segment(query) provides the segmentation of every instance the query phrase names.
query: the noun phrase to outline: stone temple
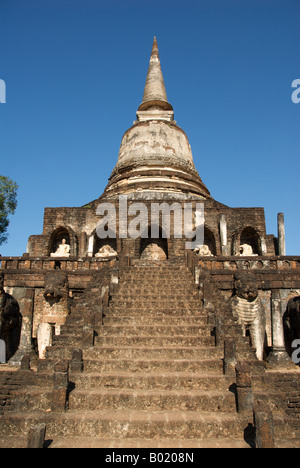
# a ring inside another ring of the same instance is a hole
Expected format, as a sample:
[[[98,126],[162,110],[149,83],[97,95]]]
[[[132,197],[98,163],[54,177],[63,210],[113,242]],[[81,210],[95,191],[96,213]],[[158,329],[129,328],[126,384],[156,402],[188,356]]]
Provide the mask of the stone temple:
[[[267,234],[263,208],[231,208],[215,200],[195,168],[187,134],[176,124],[172,105],[168,101],[155,38],[143,98],[137,112],[136,121],[123,137],[117,161],[104,192],[98,199],[78,208],[45,208],[43,234],[29,237],[27,252],[21,257],[1,257],[0,277],[0,447],[117,447],[172,448],[224,447],[242,448],[300,447],[300,326],[300,256],[286,256],[283,213],[278,213],[278,236]]]

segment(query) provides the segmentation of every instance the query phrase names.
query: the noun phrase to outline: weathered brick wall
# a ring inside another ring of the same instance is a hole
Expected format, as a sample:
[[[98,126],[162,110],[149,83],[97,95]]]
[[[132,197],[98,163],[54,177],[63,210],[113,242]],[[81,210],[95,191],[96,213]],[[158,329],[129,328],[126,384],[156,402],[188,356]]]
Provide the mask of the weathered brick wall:
[[[170,195],[166,193],[156,198],[151,195],[139,194],[131,195],[128,200],[128,208],[132,203],[141,202],[147,207],[149,227],[151,222],[151,203],[161,203],[165,202],[169,204],[179,203],[183,210],[184,203],[192,203],[194,210],[197,203],[204,203],[206,232],[209,236],[214,238],[216,255],[221,255],[221,245],[219,224],[221,215],[225,215],[227,223],[228,239],[228,249],[231,254],[235,250],[235,245],[240,243],[242,234],[246,228],[252,228],[259,241],[263,238],[267,247],[268,255],[273,255],[277,253],[275,249],[276,245],[274,236],[266,234],[264,208],[230,208],[211,199],[206,200],[196,199],[190,196]],[[107,199],[103,197],[83,207],[75,208],[45,208],[43,235],[29,237],[29,251],[31,256],[49,256],[57,237],[66,237],[71,246],[71,256],[83,256],[87,254],[87,237],[95,233],[100,218],[95,214],[99,203],[108,202],[115,206],[116,218],[116,232],[119,233],[119,199]],[[171,240],[174,236],[174,219],[173,212],[171,212]],[[176,248],[177,241],[172,248],[171,255],[177,255]],[[138,215],[127,216],[128,223]],[[122,242],[117,242],[119,254],[122,247]],[[131,254],[136,255],[137,249],[133,245]],[[147,237],[151,237],[150,228]],[[163,227],[160,220],[160,227]]]
[[[0,416],[5,411],[10,409],[12,404],[14,393],[24,385],[23,379],[19,373],[17,372],[4,371],[0,370]]]
[[[59,334],[59,327],[65,324],[70,308],[83,291],[88,290],[90,284],[95,274],[97,275],[97,283],[101,286],[106,286],[110,284],[111,278],[116,265],[116,260],[111,260],[103,261],[95,259],[90,259],[85,261],[69,260],[61,261],[61,267],[68,277],[69,293],[60,298],[47,300],[44,296],[45,290],[45,276],[50,272],[55,273],[54,266],[56,264],[49,259],[33,259],[28,257],[25,261],[23,257],[17,258],[9,258],[2,259],[1,271],[4,271],[4,284],[5,290],[11,294],[18,302],[23,320],[19,348],[13,359],[16,364],[20,363],[23,356],[29,353],[33,350],[34,340],[37,336],[37,328],[40,323],[48,323],[55,327],[55,332]]]
[[[66,305],[66,300],[62,300],[56,303],[52,303],[45,300],[44,295],[43,289],[37,289],[35,293],[34,304],[34,315],[32,337],[36,338],[37,334],[37,328],[40,323],[47,323],[54,324],[57,326],[61,326],[65,324],[66,318],[68,314],[68,309]]]
[[[285,371],[278,372],[274,371],[270,372],[266,372],[263,376],[256,376],[253,380],[253,386],[256,397],[262,396],[267,399],[270,407],[274,413],[284,413],[295,419],[300,419],[300,372],[295,365],[295,370]]]
[[[39,257],[40,257],[44,256],[48,249],[48,242],[49,240],[47,236],[39,235],[33,235],[29,237],[28,242],[28,252],[34,254],[34,256]]]

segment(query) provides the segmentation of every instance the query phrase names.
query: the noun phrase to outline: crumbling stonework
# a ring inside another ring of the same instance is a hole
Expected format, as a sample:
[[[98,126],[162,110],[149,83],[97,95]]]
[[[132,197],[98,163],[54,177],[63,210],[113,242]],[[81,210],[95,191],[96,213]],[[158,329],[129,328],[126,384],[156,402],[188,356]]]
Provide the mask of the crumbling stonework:
[[[18,366],[13,374],[0,364],[0,446],[42,446],[46,432],[53,447],[76,446],[171,447],[300,447],[299,420],[300,397],[299,386],[300,381],[299,366],[291,360],[291,343],[299,334],[300,256],[285,256],[283,215],[278,216],[279,229],[278,237],[267,234],[263,208],[232,208],[214,200],[195,168],[191,149],[187,136],[174,120],[174,111],[167,98],[155,39],[143,99],[137,113],[137,120],[123,137],[118,160],[103,194],[98,199],[77,208],[45,208],[43,234],[30,236],[27,251],[22,257],[1,257],[0,292],[1,334],[8,344],[10,365]],[[200,202],[204,208],[204,241],[194,252],[186,249],[186,239],[178,237],[175,213],[170,209],[170,234],[166,236],[166,226],[161,216],[155,225],[156,237],[151,230],[151,208],[154,203],[177,204],[182,211],[188,202],[194,210]],[[125,219],[128,225],[135,218],[131,210],[133,203],[141,203],[148,213],[142,234],[135,237],[123,236],[121,214],[124,194],[128,203]],[[116,214],[114,235],[105,239],[98,237],[97,228],[101,216],[97,207],[102,203],[110,203]],[[18,346],[11,347],[10,335],[18,330],[19,336]]]
[[[60,328],[64,324],[69,313],[69,295],[68,276],[66,272],[62,272],[59,270],[54,270],[46,273],[45,276],[45,286],[43,290],[36,291],[34,308],[38,311],[35,315],[33,326],[33,336],[36,336],[37,325],[40,323],[46,323],[51,324],[56,327],[58,333]]]
[[[0,273],[0,339],[5,342],[6,350],[6,360],[9,360],[16,352],[18,348],[20,340],[20,335],[22,319],[17,301],[10,295],[5,292],[3,288],[4,282],[4,277],[3,273]]]

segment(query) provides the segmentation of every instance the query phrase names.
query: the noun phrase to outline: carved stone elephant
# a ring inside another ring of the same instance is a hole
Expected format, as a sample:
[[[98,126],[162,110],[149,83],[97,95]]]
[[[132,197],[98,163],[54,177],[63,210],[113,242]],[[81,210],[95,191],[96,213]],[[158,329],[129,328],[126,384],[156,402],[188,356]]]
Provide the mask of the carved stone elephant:
[[[242,327],[244,337],[249,331],[252,344],[256,349],[256,355],[259,360],[263,360],[264,356],[266,329],[266,321],[264,308],[258,295],[258,291],[255,278],[247,273],[236,273],[235,278],[235,285],[234,294],[231,300],[232,310],[234,316]]]
[[[4,275],[0,273],[0,339],[4,341],[6,346],[6,360],[8,361],[16,352],[18,348],[20,340],[21,327],[22,323],[22,316],[20,312],[18,303],[11,295],[6,293],[3,288],[4,284]]]
[[[300,338],[300,296],[296,296],[296,297],[289,299],[286,311],[283,317],[285,337],[285,340],[288,352],[291,353],[292,345],[293,341]]]
[[[68,277],[67,273],[55,270],[46,273],[45,278],[45,284],[44,295],[45,299],[49,300],[58,301],[65,296],[68,297]]]

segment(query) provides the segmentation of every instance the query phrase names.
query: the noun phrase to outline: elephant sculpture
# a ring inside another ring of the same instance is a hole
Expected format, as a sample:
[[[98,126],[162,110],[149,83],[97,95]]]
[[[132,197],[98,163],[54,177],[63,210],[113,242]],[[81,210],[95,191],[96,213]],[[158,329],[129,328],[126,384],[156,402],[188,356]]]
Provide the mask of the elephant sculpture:
[[[283,317],[283,322],[285,335],[285,339],[287,350],[291,355],[292,347],[292,343],[296,340],[300,340],[300,296],[295,296],[288,301],[287,308],[285,313]]]
[[[4,291],[4,274],[0,272],[0,339],[5,342],[6,352],[6,360],[8,361],[15,354],[18,349],[20,338],[21,329],[22,321],[22,316],[20,312],[18,302],[9,294]]]
[[[239,324],[242,326],[243,336],[246,336],[248,331],[250,335],[251,341],[256,350],[256,355],[259,360],[263,360],[265,347],[266,325],[265,311],[258,295],[258,291],[255,279],[254,277],[244,273],[238,273],[235,275],[234,290],[234,294],[231,300],[233,316],[237,319]]]

